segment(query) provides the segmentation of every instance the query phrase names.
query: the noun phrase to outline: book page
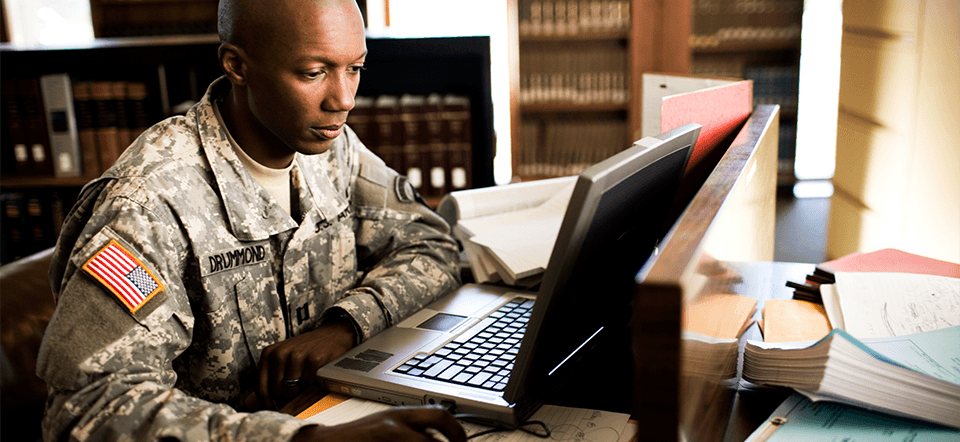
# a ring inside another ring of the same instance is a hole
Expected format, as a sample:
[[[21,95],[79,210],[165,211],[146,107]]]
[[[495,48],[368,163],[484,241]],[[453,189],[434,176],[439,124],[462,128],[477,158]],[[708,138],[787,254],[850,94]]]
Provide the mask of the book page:
[[[576,180],[575,176],[534,181],[453,192],[445,197],[438,208],[438,213],[451,224],[457,223],[463,220],[533,208],[540,205],[573,184]]]
[[[461,226],[475,234],[468,240],[485,247],[500,266],[504,267],[509,273],[504,279],[517,280],[545,271],[562,223],[566,208],[573,190],[573,182],[538,207],[507,213],[460,221]]]
[[[882,272],[837,272],[835,288],[846,331],[858,339],[899,336],[960,325],[960,279],[940,276]]]

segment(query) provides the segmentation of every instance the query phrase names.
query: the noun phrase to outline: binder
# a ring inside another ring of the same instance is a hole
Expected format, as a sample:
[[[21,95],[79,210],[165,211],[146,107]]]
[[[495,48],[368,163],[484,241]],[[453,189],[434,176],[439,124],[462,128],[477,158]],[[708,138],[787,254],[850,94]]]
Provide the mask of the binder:
[[[48,138],[50,143],[54,175],[58,177],[73,177],[82,175],[82,165],[77,125],[74,111],[71,81],[68,74],[62,73],[41,76],[40,80]]]

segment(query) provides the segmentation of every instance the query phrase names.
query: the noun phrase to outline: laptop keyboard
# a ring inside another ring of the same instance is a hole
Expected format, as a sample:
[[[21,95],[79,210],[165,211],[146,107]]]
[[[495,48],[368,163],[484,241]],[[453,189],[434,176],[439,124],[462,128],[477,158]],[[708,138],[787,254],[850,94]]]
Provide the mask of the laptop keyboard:
[[[480,322],[490,324],[471,336],[472,329],[467,331],[467,335],[456,338],[431,354],[420,353],[392,371],[407,375],[443,381],[496,391],[501,391],[505,388],[534,304],[532,299],[518,297],[509,302]]]

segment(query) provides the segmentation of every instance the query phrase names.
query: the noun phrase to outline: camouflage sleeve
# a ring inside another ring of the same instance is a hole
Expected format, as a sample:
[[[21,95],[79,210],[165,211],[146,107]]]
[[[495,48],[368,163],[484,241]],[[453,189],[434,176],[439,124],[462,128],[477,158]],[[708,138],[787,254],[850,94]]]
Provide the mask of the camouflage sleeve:
[[[404,177],[400,176],[364,147],[360,145],[355,147],[357,153],[352,184],[352,201],[358,221],[357,244],[360,271],[366,272],[359,286],[335,305],[356,321],[360,340],[365,340],[417,311],[440,296],[460,286],[458,245],[450,235],[450,227],[431,209],[424,203]]]
[[[64,229],[53,266],[63,266],[50,271],[58,301],[57,309],[46,331],[36,371],[48,384],[50,393],[42,426],[44,440],[108,440],[131,441],[169,440],[190,441],[227,440],[287,440],[306,423],[293,417],[272,412],[239,413],[227,406],[198,399],[174,388],[177,377],[172,361],[191,344],[194,320],[178,270],[184,258],[182,242],[169,213],[152,210],[124,197],[110,199],[95,208],[99,195],[87,193]],[[144,292],[152,295],[141,302],[126,303],[83,266],[96,264],[108,247],[127,252],[136,263],[134,271],[143,270]]]

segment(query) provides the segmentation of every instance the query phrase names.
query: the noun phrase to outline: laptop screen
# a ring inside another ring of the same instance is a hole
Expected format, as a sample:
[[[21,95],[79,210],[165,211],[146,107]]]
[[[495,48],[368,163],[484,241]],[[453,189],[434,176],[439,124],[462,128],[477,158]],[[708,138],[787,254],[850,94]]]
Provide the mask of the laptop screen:
[[[604,328],[625,327],[630,313],[629,305],[634,276],[655,249],[657,241],[665,235],[672,222],[668,215],[681,178],[700,130],[700,125],[689,124],[655,137],[644,138],[626,150],[591,167],[580,174],[566,211],[511,378],[504,392],[504,398],[513,403],[527,392],[538,397],[544,389],[554,385],[559,376],[595,341],[602,338]]]

